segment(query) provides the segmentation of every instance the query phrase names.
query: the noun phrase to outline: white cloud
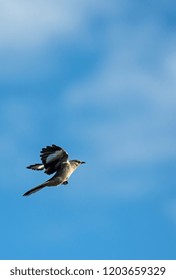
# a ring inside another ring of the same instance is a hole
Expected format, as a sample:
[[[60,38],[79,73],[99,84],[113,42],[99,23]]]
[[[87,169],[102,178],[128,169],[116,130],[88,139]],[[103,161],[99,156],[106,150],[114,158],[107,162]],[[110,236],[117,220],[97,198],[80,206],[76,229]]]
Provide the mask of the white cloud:
[[[1,42],[1,48],[3,44],[11,49],[11,43],[19,47],[23,47],[28,44],[31,46],[35,45],[49,39],[48,37],[52,36],[56,32],[60,33],[65,32],[73,25],[74,29],[74,23],[76,24],[73,19],[72,25],[70,22],[70,17],[73,17],[70,10],[65,10],[64,5],[60,5],[60,2],[52,1],[33,1],[10,0],[6,1],[2,1],[1,6],[1,13],[0,22],[1,28],[0,32]]]
[[[104,57],[98,70],[85,80],[80,82],[65,93],[65,103],[69,105],[71,110],[79,112],[82,114],[87,110],[95,114],[95,117],[90,126],[85,124],[86,120],[83,118],[84,125],[81,123],[82,117],[79,118],[79,123],[83,125],[82,130],[84,137],[94,145],[98,145],[95,150],[101,163],[105,157],[107,163],[109,158],[109,164],[122,164],[138,162],[147,162],[164,160],[169,158],[176,157],[175,140],[175,112],[176,98],[175,91],[176,83],[174,75],[175,71],[173,64],[173,60],[168,58],[175,56],[170,53],[170,48],[173,43],[173,38],[164,42],[160,48],[161,39],[159,45],[153,46],[153,41],[157,33],[161,35],[159,31],[160,27],[156,23],[152,26],[145,22],[143,28],[139,27],[131,31],[130,38],[122,36],[123,44],[119,43],[121,36],[114,39],[117,34],[114,28],[114,34],[109,33],[105,40],[109,42],[108,49]],[[141,64],[141,60],[148,56],[154,59],[149,66],[147,61]],[[102,121],[95,112],[96,111],[105,116]],[[89,116],[87,116],[87,122],[89,122]],[[148,45],[152,46],[147,49]]]
[[[0,1],[0,47],[8,49],[21,48],[30,48],[41,47],[41,43],[47,43],[56,36],[62,40],[70,39],[78,36],[79,32],[86,33],[86,26],[93,15],[102,13],[109,14],[113,11],[113,2],[108,4],[107,1],[96,1],[90,0],[86,1],[76,0],[67,1],[61,0],[45,0],[47,1],[35,0],[26,1],[18,0],[9,0],[5,1]]]

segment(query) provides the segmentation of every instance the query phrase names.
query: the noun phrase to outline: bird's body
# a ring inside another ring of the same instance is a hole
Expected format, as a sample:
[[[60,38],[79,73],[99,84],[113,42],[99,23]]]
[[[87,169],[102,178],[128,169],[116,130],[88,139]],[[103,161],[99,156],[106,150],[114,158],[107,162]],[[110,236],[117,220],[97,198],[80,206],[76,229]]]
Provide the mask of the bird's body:
[[[23,196],[28,196],[35,192],[36,192],[43,188],[47,186],[57,186],[63,184],[65,185],[68,184],[68,180],[71,175],[76,169],[79,165],[84,163],[86,163],[78,160],[68,160],[68,154],[61,148],[55,145],[52,145],[42,149],[40,155],[42,162],[41,164],[39,163],[28,166],[27,168],[34,170],[45,170],[44,172],[49,175],[55,173],[53,177],[48,180],[40,185],[26,192]]]

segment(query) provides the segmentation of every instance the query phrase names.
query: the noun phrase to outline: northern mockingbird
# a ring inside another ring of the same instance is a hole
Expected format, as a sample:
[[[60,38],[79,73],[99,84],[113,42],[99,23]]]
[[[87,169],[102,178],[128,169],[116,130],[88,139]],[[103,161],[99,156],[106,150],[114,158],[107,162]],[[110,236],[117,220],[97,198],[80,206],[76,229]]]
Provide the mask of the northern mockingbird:
[[[68,160],[68,155],[66,151],[60,147],[56,146],[57,145],[52,145],[42,149],[40,153],[40,156],[42,163],[39,163],[31,165],[27,167],[28,169],[37,170],[44,170],[45,173],[49,175],[55,173],[55,174],[52,178],[41,184],[31,189],[22,195],[24,196],[28,196],[35,192],[36,192],[47,186],[55,186],[63,184],[65,185],[68,184],[68,180],[72,173],[76,170],[78,166],[86,162],[78,160]]]

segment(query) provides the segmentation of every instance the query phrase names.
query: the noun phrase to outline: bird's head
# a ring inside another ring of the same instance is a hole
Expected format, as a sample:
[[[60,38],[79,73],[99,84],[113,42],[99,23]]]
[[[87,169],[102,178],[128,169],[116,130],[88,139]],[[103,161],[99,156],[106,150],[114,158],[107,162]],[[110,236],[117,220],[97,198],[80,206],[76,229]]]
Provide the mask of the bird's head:
[[[76,160],[71,160],[71,162],[70,160],[71,164],[75,166],[76,169],[79,165],[84,164],[86,163],[84,161]]]

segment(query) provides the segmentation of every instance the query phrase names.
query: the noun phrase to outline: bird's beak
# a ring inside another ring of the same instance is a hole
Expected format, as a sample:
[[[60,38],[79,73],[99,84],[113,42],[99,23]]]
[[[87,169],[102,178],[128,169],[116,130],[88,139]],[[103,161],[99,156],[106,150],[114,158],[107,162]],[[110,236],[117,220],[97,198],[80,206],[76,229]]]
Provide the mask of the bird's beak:
[[[82,161],[81,164],[85,164],[87,162]]]

